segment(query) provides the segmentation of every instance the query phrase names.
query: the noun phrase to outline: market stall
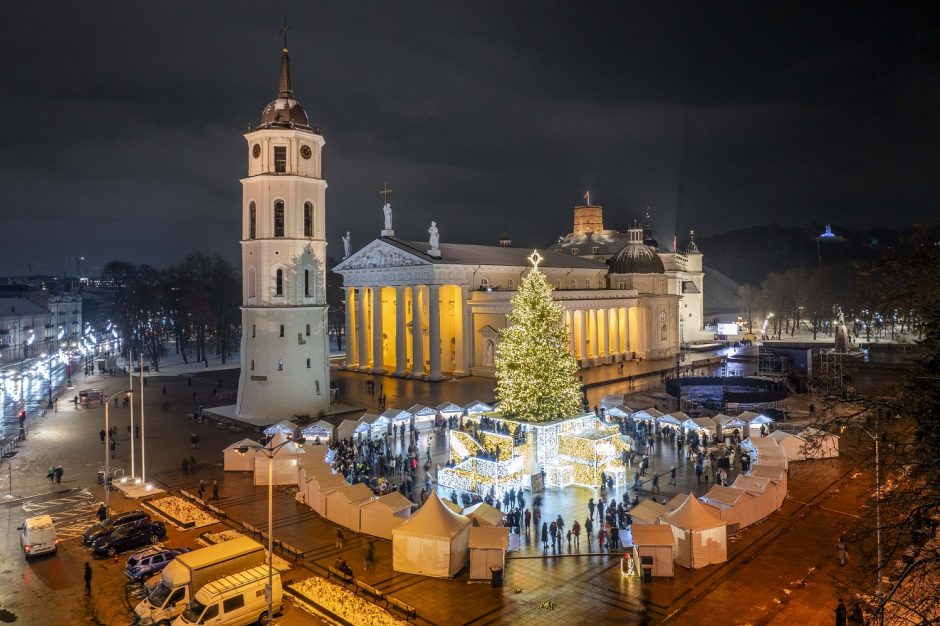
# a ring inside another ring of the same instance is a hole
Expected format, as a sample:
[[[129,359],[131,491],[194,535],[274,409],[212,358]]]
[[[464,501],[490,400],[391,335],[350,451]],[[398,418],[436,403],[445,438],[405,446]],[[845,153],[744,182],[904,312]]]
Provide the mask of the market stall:
[[[734,487],[728,487],[720,485],[713,485],[701,499],[704,504],[710,508],[712,513],[729,524],[729,532],[733,532],[756,522],[761,519],[758,513],[757,498],[748,491]]]
[[[672,529],[676,544],[675,562],[688,568],[695,569],[727,561],[727,542],[726,523],[708,511],[703,504],[690,494],[678,509],[663,516],[662,523],[669,525]]]
[[[299,428],[299,426],[295,423],[287,420],[283,420],[267,427],[263,431],[266,436],[271,437],[277,434],[281,434],[290,439],[296,438]]]
[[[617,419],[625,419],[630,417],[633,413],[632,409],[628,405],[620,404],[607,409],[607,415],[611,417]]]
[[[326,498],[328,494],[337,489],[344,488],[350,485],[341,474],[319,474],[308,477],[305,492],[307,505],[322,516],[326,516],[327,506]]]
[[[634,562],[637,574],[642,574],[643,557],[650,557],[651,577],[666,577],[670,578],[674,576],[674,563],[676,548],[676,541],[670,525],[648,524],[641,524],[631,527],[632,550]]]
[[[505,553],[509,548],[509,529],[504,527],[486,527],[482,526],[470,528],[468,541],[470,558],[470,580],[491,580],[494,568],[505,569]]]
[[[365,483],[357,483],[350,486],[342,487],[331,491],[326,494],[326,517],[331,521],[357,532],[360,530],[360,520],[359,516],[360,506],[371,500],[375,494]]]
[[[305,444],[310,445],[328,445],[332,442],[332,438],[334,431],[334,426],[325,420],[321,420],[305,427],[301,431],[301,435],[306,439]]]
[[[683,421],[681,425],[687,432],[698,432],[699,436],[709,442],[715,437],[719,430],[718,425],[710,418],[700,417],[690,418]]]
[[[653,422],[664,415],[661,412],[654,408],[648,408],[636,411],[632,413],[631,418],[637,421],[642,421]]]
[[[662,415],[654,420],[661,426],[666,425],[677,427],[681,426],[682,422],[688,418],[688,416],[681,412],[675,412],[677,413]]]
[[[657,524],[662,516],[670,512],[667,507],[652,500],[645,500],[632,507],[629,511],[633,524]]]
[[[463,510],[462,514],[471,519],[475,526],[484,526],[495,527],[504,525],[505,520],[505,516],[501,511],[490,505],[484,502],[480,502],[469,507]]]
[[[435,410],[445,419],[454,418],[458,418],[464,415],[464,411],[463,408],[451,402],[443,402],[435,407]]]
[[[763,519],[771,514],[777,509],[776,494],[776,490],[772,487],[770,479],[753,476],[738,475],[732,485],[735,488],[745,490],[755,498],[754,502],[755,514],[758,519]]]
[[[381,415],[381,417],[386,419],[392,430],[391,429],[392,434],[396,434],[403,423],[407,432],[409,430],[413,420],[413,416],[409,411],[391,408],[384,411]]]
[[[373,498],[359,506],[360,532],[390,540],[392,539],[392,530],[406,521],[411,515],[413,503],[403,495],[396,491],[377,498]]]
[[[278,485],[297,484],[298,469],[304,454],[304,449],[296,443],[287,439],[283,433],[277,432],[267,447],[255,449],[253,484],[258,485],[268,485],[269,465],[270,463],[273,484]],[[274,450],[273,455],[269,450]]]
[[[488,413],[494,410],[493,406],[484,402],[478,400],[474,400],[463,407],[467,415],[474,415],[482,413]]]
[[[471,524],[469,519],[450,510],[433,490],[426,503],[406,521],[392,531],[393,569],[399,572],[411,573],[435,577],[450,578],[460,572],[467,563],[469,555],[469,535]]]
[[[223,450],[223,467],[224,471],[252,471],[254,468],[255,456],[255,451],[263,446],[258,442],[247,438],[230,445]],[[243,450],[247,448],[247,452]]]
[[[788,484],[788,478],[786,469],[778,466],[767,466],[758,464],[751,467],[750,471],[750,475],[756,477],[769,479],[770,483],[769,487],[772,491],[775,505],[774,510],[779,510],[787,496]]]
[[[601,399],[600,406],[601,409],[609,412],[613,408],[623,404],[623,393],[617,393],[615,394],[610,394],[606,395]]]
[[[335,430],[335,434],[337,441],[347,440],[352,438],[356,429],[360,424],[360,420],[346,419],[339,424]]]
[[[406,410],[413,416],[414,427],[418,430],[435,427],[438,411],[434,408],[418,404],[415,404]]]

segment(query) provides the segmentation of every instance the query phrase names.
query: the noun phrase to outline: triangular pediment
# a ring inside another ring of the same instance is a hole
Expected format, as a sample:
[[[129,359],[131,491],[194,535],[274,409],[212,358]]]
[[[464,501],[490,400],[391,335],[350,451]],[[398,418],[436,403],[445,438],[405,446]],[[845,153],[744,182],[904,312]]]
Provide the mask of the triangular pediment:
[[[347,270],[428,266],[430,262],[380,239],[376,239],[365,246],[337,265],[333,271],[341,272]]]

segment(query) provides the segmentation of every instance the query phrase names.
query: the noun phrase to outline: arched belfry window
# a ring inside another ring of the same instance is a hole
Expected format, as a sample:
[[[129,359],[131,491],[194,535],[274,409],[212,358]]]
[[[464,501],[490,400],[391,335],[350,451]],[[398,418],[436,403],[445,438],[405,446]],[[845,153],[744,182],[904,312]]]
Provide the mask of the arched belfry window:
[[[313,206],[311,202],[306,202],[304,205],[304,237],[313,237]]]
[[[249,207],[249,215],[248,238],[251,239],[256,239],[256,220],[257,216],[256,205],[254,201],[251,201]]]
[[[275,273],[275,296],[284,296],[283,287],[283,269],[277,269]]]
[[[274,225],[274,237],[285,237],[285,225],[284,202],[280,200],[274,202],[273,227]]]

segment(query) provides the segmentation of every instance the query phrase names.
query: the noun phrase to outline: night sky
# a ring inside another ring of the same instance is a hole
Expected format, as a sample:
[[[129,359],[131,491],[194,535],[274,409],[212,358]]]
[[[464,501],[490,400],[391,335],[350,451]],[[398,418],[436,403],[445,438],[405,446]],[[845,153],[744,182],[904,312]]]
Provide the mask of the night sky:
[[[906,225],[930,221],[940,195],[940,64],[937,2],[820,3],[362,2],[106,2],[6,3],[0,26],[0,109],[4,122],[0,167],[0,275],[75,272],[75,257],[84,255],[91,275],[113,258],[165,267],[198,250],[237,260],[246,148],[242,134],[276,94],[281,22],[287,17],[295,94],[326,138],[327,222],[331,254],[342,254],[341,233],[351,229],[355,249],[379,235],[383,220],[379,190],[388,179],[398,236],[425,240],[429,220],[437,220],[443,242],[492,243],[506,230],[516,245],[546,245],[571,229],[572,208],[586,191],[605,208],[605,225],[623,230],[650,205],[660,242],[691,228],[704,235],[756,224],[838,223],[857,227]]]

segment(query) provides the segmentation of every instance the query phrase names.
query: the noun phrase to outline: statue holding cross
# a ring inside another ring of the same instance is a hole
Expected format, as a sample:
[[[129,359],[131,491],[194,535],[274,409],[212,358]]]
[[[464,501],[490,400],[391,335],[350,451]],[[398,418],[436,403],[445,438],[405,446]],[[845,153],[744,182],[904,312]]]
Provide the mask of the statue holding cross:
[[[388,201],[388,197],[392,190],[388,187],[387,180],[384,184],[383,189],[379,194],[384,196],[384,204],[383,208],[384,218],[384,225],[383,236],[394,236],[392,209],[390,204]]]

